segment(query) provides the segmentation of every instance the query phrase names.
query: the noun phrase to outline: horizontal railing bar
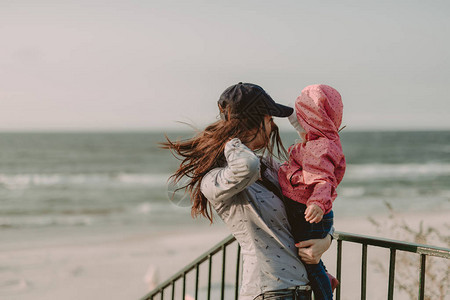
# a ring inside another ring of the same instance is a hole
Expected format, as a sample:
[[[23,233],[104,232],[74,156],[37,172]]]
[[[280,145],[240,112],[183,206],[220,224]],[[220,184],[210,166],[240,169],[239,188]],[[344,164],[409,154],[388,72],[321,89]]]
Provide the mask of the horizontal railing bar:
[[[450,258],[450,254],[449,253],[450,249],[443,248],[441,249],[431,249],[428,247],[418,247],[417,252],[419,254],[425,254],[425,255],[438,257],[445,258]]]
[[[382,238],[361,235],[342,232],[335,232],[333,236],[338,240],[363,244],[367,244],[372,246],[376,246],[386,248],[396,248],[394,249],[399,250],[421,254],[425,254],[431,256],[435,256],[445,258],[450,258],[450,249],[446,248],[431,246],[420,244],[405,242]]]
[[[229,245],[235,241],[234,236],[230,235],[214,246],[188,265],[179,271],[174,275],[159,285],[152,291],[140,300],[147,300],[152,296],[158,293],[163,289],[171,285],[175,281],[183,277],[183,274],[187,273],[194,269],[195,269],[196,265],[202,263],[208,259],[208,257],[213,255],[221,251],[223,246]]]

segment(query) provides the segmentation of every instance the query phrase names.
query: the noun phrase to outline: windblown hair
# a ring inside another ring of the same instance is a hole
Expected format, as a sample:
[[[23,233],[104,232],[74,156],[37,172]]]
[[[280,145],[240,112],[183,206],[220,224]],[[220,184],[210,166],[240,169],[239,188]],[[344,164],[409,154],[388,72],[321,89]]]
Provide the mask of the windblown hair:
[[[201,215],[213,222],[212,211],[211,206],[206,198],[200,191],[200,183],[204,176],[213,168],[223,166],[227,163],[224,154],[224,150],[226,142],[233,138],[238,138],[245,144],[256,139],[260,130],[265,133],[264,115],[256,113],[250,114],[244,114],[238,118],[230,118],[230,110],[228,110],[226,117],[206,127],[203,131],[199,132],[192,138],[178,141],[172,141],[165,135],[167,142],[159,143],[161,148],[165,149],[169,149],[174,156],[181,161],[179,168],[169,179],[176,183],[183,177],[190,178],[185,186],[177,188],[177,190],[186,188],[190,195],[192,205],[191,214],[194,218]],[[274,157],[279,159],[286,160],[287,156],[287,152],[282,143],[277,125],[272,121],[270,121],[271,128],[270,137],[263,133],[264,145],[254,151],[261,152],[261,157],[267,152],[270,160]],[[276,155],[273,151],[276,146]]]

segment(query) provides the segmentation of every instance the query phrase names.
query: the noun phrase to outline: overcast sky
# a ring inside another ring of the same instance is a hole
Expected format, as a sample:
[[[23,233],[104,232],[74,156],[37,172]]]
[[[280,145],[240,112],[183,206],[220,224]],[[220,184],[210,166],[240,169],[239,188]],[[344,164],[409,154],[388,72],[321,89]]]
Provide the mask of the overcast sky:
[[[260,84],[276,101],[286,104],[294,101],[304,86],[317,83],[330,84],[342,93],[344,104],[344,123],[349,130],[374,129],[450,129],[450,1],[261,1],[206,1],[96,0],[56,1],[38,0],[18,1],[0,0],[0,130],[122,130],[145,129],[163,130],[188,128],[176,121],[190,122],[201,128],[217,119],[217,98],[225,88],[240,81]],[[275,119],[282,128],[287,128],[287,120]]]

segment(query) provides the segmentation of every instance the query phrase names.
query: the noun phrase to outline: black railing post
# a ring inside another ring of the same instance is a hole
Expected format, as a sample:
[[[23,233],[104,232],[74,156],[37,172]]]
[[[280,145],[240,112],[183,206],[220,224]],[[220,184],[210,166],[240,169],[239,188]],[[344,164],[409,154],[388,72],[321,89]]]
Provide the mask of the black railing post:
[[[367,244],[363,244],[362,247],[362,258],[361,277],[361,299],[364,300],[366,299],[366,292],[367,272]]]
[[[395,266],[396,254],[396,250],[393,248],[391,248],[390,251],[390,260],[389,271],[388,296],[388,300],[393,300],[394,289],[395,277]]]
[[[226,245],[223,245],[222,248],[223,253],[222,258],[222,271],[221,288],[221,300],[224,300],[225,284],[225,276],[226,258]]]
[[[186,289],[186,273],[183,273],[182,280],[183,285],[182,286],[182,299],[185,299]]]
[[[172,281],[172,294],[171,299],[174,300],[175,298],[175,284],[176,282],[174,281],[176,280]]]
[[[419,300],[424,300],[425,287],[425,283],[426,265],[426,257],[425,253],[420,255],[421,259],[420,271],[419,290]]]
[[[208,282],[207,299],[210,300],[211,298],[211,284],[212,268],[212,255],[209,255],[208,260],[209,258],[209,267],[208,278]]]
[[[195,299],[198,299],[198,293],[199,277],[199,264],[196,264],[196,273],[195,288]]]
[[[341,273],[342,252],[342,240],[337,239],[337,269],[336,274],[337,278],[340,283],[337,287],[336,290],[336,300],[340,300],[341,282],[342,282]]]
[[[238,243],[237,250],[237,258],[236,271],[235,288],[235,299],[238,299],[239,291],[239,286],[240,268],[240,255],[241,249],[239,244]]]

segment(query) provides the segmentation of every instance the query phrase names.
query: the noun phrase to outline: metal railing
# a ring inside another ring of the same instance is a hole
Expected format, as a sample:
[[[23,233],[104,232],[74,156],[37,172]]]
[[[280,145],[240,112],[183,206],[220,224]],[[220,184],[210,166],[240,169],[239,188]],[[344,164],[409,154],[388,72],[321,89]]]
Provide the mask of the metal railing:
[[[234,238],[231,234],[202,255],[171,277],[159,285],[152,291],[140,300],[157,299],[158,294],[161,300],[164,299],[165,292],[168,288],[171,290],[169,299],[175,299],[176,282],[181,280],[182,287],[181,292],[181,298],[178,298],[184,300],[186,296],[186,291],[187,275],[195,270],[195,276],[194,299],[198,299],[199,293],[199,280],[200,266],[206,262],[208,268],[207,277],[206,299],[211,300],[213,266],[213,258],[217,253],[222,252],[221,266],[220,297],[221,300],[225,300],[225,279],[227,251],[228,246],[234,243],[237,244],[235,280],[234,285],[234,299],[238,299],[240,274],[241,256],[240,252],[241,248]]]
[[[420,300],[424,299],[426,273],[425,275],[426,260],[427,256],[432,256],[450,259],[450,249],[387,239],[366,236],[341,232],[335,232],[334,237],[337,241],[337,258],[336,273],[337,278],[341,283],[342,268],[342,246],[343,242],[362,244],[361,255],[361,285],[360,287],[361,299],[366,299],[367,283],[367,256],[368,246],[385,248],[390,250],[388,290],[388,299],[392,300],[394,294],[395,272],[396,257],[397,251],[404,251],[418,254],[420,257],[420,264],[418,298]],[[220,286],[220,299],[225,300],[227,259],[227,249],[231,244],[235,243],[235,238],[230,235],[171,277],[159,285],[140,300],[152,300],[159,299],[163,300],[166,294],[170,294],[169,299],[176,300],[176,288],[177,282],[181,281],[181,287],[179,287],[181,298],[177,298],[185,300],[186,294],[187,275],[195,271],[195,277],[193,290],[195,299],[199,299],[199,283],[200,268],[202,264],[207,264],[207,270],[206,299],[211,300],[212,292],[213,257],[220,252],[222,252],[220,271],[221,275]],[[241,265],[240,247],[236,242],[236,266],[234,274],[232,299],[238,299]],[[336,288],[336,299],[340,300],[341,296],[341,284]],[[215,297],[212,299],[219,299]]]
[[[342,261],[342,245],[343,241],[348,242],[357,243],[362,245],[361,278],[361,299],[366,299],[367,281],[367,256],[368,246],[372,246],[390,249],[389,273],[388,288],[388,300],[392,300],[394,294],[395,272],[396,257],[397,251],[402,251],[420,254],[420,266],[419,279],[418,300],[424,300],[425,284],[425,274],[426,260],[427,256],[434,256],[449,259],[450,257],[450,249],[399,241],[387,239],[370,237],[366,236],[341,232],[335,232],[334,236],[337,241],[337,278],[341,283]],[[336,299],[339,300],[341,292],[341,285],[338,285],[336,292]]]

